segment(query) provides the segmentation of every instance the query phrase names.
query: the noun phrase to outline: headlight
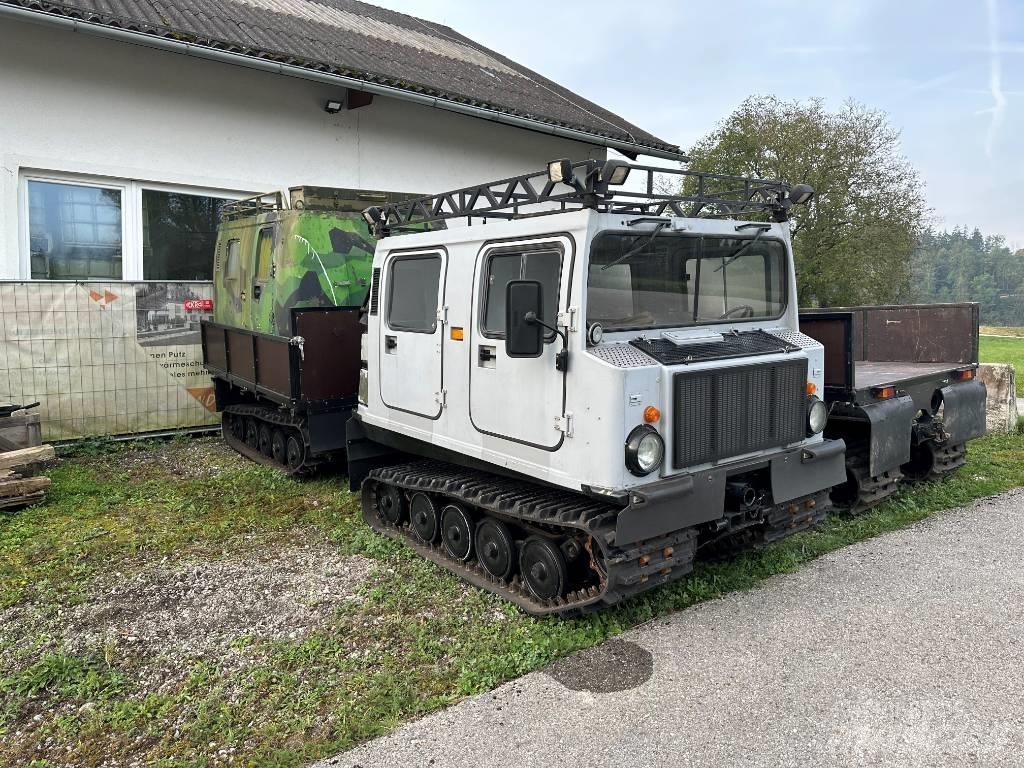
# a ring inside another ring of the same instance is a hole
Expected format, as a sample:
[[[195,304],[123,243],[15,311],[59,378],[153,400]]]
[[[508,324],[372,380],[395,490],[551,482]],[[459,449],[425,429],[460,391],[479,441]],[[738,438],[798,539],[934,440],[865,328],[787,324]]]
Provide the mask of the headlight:
[[[664,458],[664,442],[655,428],[647,424],[636,427],[630,434],[625,445],[625,463],[630,472],[638,476],[645,476],[656,470],[661,464]]]
[[[824,402],[815,396],[812,396],[807,398],[807,429],[808,435],[815,435],[821,433],[824,429],[827,423],[828,417],[828,409]]]

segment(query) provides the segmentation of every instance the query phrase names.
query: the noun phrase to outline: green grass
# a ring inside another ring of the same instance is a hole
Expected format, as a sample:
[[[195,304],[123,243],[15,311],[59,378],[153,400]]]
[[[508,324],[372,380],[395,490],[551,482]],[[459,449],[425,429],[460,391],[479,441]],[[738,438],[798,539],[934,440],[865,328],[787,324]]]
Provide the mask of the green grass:
[[[1007,363],[1013,365],[1016,373],[1016,391],[1018,397],[1024,397],[1024,338],[997,338],[993,336],[981,336],[979,343],[979,353],[980,361],[984,363]],[[1000,330],[1019,330],[1017,329],[996,329]]]
[[[0,519],[0,605],[66,609],[83,598],[83,585],[93,576],[112,567],[127,573],[157,559],[220,556],[238,536],[255,534],[271,544],[312,535],[329,538],[344,552],[372,558],[376,567],[355,601],[346,604],[317,633],[291,641],[262,642],[240,639],[237,647],[250,663],[231,667],[196,661],[182,683],[170,688],[130,693],[138,661],[116,648],[76,656],[42,638],[25,638],[12,667],[0,670],[0,764],[28,764],[32,759],[87,765],[128,758],[154,766],[212,766],[217,749],[234,749],[235,765],[298,766],[386,732],[400,723],[509,680],[650,619],[732,591],[752,588],[769,576],[792,571],[827,552],[921,520],[932,513],[1024,484],[1024,441],[1016,435],[998,435],[972,442],[967,466],[946,482],[915,487],[860,519],[835,519],[763,551],[718,564],[699,564],[691,577],[597,615],[571,621],[525,617],[503,601],[467,586],[393,542],[372,534],[359,519],[356,500],[335,477],[300,484],[265,468],[226,457],[209,439],[189,444],[104,446],[65,460],[50,473],[55,483],[50,503]],[[202,478],[173,472],[175,450],[221,465],[220,471]]]

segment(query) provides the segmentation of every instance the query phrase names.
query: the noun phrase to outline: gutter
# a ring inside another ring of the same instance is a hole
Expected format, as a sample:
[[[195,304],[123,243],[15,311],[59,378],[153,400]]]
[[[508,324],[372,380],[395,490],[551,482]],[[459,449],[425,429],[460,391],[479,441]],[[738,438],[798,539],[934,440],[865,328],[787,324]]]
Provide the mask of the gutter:
[[[274,62],[250,55],[233,53],[153,35],[65,17],[55,14],[0,3],[0,17],[64,29],[97,37],[257,70],[279,75],[344,87],[348,89],[396,99],[563,138],[613,149],[628,156],[638,154],[684,162],[688,159],[683,152],[658,149],[514,115],[370,82],[356,78],[320,72],[302,67]]]

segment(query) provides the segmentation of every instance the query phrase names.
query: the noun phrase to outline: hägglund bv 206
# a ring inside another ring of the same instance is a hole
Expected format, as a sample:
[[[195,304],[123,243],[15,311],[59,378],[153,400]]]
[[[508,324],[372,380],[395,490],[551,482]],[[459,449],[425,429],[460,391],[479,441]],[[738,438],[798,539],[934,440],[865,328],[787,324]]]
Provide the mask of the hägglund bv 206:
[[[607,605],[689,573],[698,551],[719,553],[776,540],[819,523],[833,503],[857,513],[894,492],[905,473],[915,480],[951,471],[964,462],[964,442],[983,433],[985,390],[975,379],[978,317],[974,305],[945,306],[943,339],[912,359],[871,356],[875,320],[886,313],[883,335],[920,333],[933,308],[853,309],[799,316],[788,219],[791,206],[808,202],[814,192],[804,185],[653,168],[615,161],[555,162],[543,172],[364,211],[377,243],[365,318],[358,404],[346,427],[350,483],[361,490],[364,516],[374,529],[401,539],[422,555],[533,613],[571,615]],[[684,194],[658,194],[653,178],[662,172],[682,178]],[[621,186],[628,174],[643,176],[638,193]],[[459,218],[473,225],[443,227]]]

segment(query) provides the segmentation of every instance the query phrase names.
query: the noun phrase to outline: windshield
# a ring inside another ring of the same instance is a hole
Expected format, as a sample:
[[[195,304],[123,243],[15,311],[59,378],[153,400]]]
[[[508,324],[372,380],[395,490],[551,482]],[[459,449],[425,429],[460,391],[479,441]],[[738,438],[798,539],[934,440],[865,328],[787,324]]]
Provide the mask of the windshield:
[[[601,323],[606,331],[684,326],[741,320],[774,319],[781,315],[785,306],[785,248],[780,241],[762,237],[752,242],[753,236],[743,238],[660,233],[652,239],[649,233],[601,233],[592,243],[588,276],[587,323]],[[645,240],[650,242],[631,255]]]

